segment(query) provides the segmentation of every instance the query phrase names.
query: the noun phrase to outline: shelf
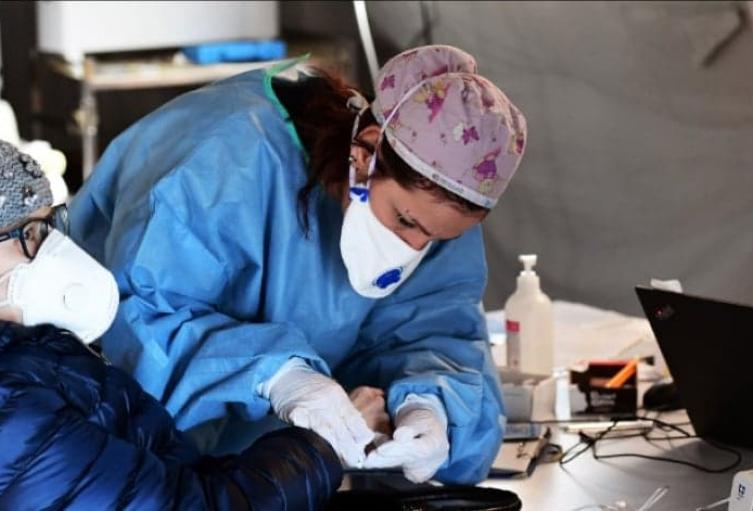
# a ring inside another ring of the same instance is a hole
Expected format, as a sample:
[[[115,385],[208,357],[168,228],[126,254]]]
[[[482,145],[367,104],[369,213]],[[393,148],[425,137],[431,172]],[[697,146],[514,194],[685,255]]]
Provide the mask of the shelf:
[[[93,91],[129,90],[198,85],[230,77],[237,74],[270,65],[277,61],[230,63],[207,65],[194,64],[177,53],[172,59],[165,59],[100,61],[93,57],[87,57],[82,65],[77,65],[55,57],[49,57],[48,63],[54,71],[66,77],[83,82]]]

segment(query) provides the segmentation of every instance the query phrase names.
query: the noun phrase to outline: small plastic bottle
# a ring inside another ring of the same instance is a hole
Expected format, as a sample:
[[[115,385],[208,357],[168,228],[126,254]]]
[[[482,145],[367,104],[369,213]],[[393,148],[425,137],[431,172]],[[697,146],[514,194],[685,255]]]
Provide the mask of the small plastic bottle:
[[[523,372],[544,375],[551,375],[553,368],[553,320],[552,303],[548,296],[541,291],[539,277],[533,270],[537,260],[537,255],[520,255],[519,259],[525,268],[517,278],[517,289],[508,299],[505,305],[507,340],[507,365],[511,368]]]

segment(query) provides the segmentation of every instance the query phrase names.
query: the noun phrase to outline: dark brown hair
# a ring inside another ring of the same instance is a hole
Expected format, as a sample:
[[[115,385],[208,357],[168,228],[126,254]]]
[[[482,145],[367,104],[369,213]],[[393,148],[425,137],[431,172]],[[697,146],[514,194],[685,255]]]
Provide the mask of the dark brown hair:
[[[352,128],[356,113],[347,107],[347,101],[357,89],[345,83],[342,78],[321,69],[315,69],[306,104],[298,108],[287,107],[294,125],[309,156],[309,175],[307,181],[298,194],[298,205],[300,221],[305,232],[309,230],[308,210],[312,192],[320,184],[325,191],[341,189],[348,178],[347,163],[350,152]],[[385,139],[379,148],[374,178],[392,178],[405,189],[421,189],[430,192],[438,201],[450,203],[464,213],[475,213],[489,210],[465,199],[434,183],[414,170],[398,156]],[[378,123],[368,108],[362,116],[359,125],[359,131],[365,126]]]

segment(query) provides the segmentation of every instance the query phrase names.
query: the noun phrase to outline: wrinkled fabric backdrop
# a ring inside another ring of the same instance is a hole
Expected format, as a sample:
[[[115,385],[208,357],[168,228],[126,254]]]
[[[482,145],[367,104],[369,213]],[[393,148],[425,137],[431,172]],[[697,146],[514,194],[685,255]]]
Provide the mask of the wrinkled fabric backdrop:
[[[752,2],[480,2],[448,1],[400,2],[368,0],[367,5],[380,63],[408,47],[426,43],[421,18],[431,20],[431,40],[463,47],[477,57],[480,70],[502,88],[527,114],[531,142],[518,175],[485,224],[490,281],[485,301],[486,309],[500,308],[515,285],[519,252],[538,252],[543,288],[555,299],[566,299],[635,314],[641,313],[632,287],[653,277],[680,278],[689,292],[753,304],[753,43]],[[19,122],[29,138],[29,56],[34,34],[34,4],[6,2],[0,5],[4,54],[4,95],[15,101]],[[361,57],[352,1],[287,1],[279,3],[283,35],[301,34],[345,37]],[[116,96],[100,95],[103,121],[124,116],[143,93]],[[166,99],[162,90],[152,92],[139,111],[146,112]],[[66,149],[59,125],[35,136],[48,135],[55,146]],[[104,122],[100,134],[103,142],[113,129],[117,122]],[[369,82],[363,58],[358,65],[363,84]],[[50,82],[49,87],[63,88],[59,82]],[[79,148],[75,137],[67,141]]]
[[[681,279],[688,292],[753,304],[753,28],[745,2],[424,2],[435,43],[454,44],[477,56],[480,72],[499,85],[526,114],[529,126],[529,145],[522,166],[502,200],[484,224],[491,277],[485,300],[486,309],[500,308],[515,285],[518,253],[537,252],[543,288],[551,296],[640,315],[633,287],[654,277]],[[405,48],[422,43],[420,2],[366,2],[381,63]],[[283,21],[288,27],[305,26],[326,33],[355,33],[351,3],[293,2],[283,4]]]

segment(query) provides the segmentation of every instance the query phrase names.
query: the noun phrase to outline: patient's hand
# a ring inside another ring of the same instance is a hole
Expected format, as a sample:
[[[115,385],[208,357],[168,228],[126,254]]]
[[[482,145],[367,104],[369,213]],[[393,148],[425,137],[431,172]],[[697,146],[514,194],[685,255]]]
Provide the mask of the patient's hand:
[[[355,408],[359,410],[363,416],[367,424],[374,432],[384,434],[391,438],[392,432],[392,427],[390,422],[390,418],[386,410],[384,395],[383,390],[378,388],[365,386],[361,386],[354,389],[350,392],[349,396]]]

